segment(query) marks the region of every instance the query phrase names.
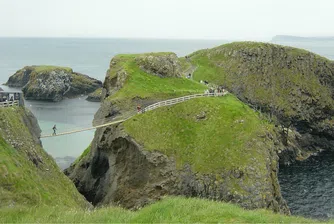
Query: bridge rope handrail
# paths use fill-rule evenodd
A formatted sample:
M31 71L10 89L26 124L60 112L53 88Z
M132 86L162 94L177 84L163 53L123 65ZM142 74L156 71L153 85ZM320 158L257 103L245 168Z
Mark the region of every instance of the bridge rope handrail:
M227 94L229 92L225 91L222 91L224 92L215 93L211 93L197 94L180 97L167 100L158 102L148 106L143 109L140 110L139 113L143 113L147 111L150 111L159 108L159 107L168 106L180 103L191 99L203 97L208 97L223 96ZM95 129L108 126L115 124L121 123L136 115L134 115L124 119L116 120L114 121L99 125L94 126L92 127L86 128L70 131L59 133L55 135L52 134L39 136L41 137L39 138L44 138L53 137L71 134L86 131Z

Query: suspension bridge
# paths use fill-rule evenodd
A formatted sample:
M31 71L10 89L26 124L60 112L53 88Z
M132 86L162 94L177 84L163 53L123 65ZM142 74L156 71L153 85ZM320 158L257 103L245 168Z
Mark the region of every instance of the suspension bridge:
M225 91L222 91L224 92L207 93L201 94L197 94L180 97L167 100L158 102L148 106L140 110L138 113L142 113L156 109L160 107L169 106L183 102L196 98L207 97L217 97L226 95L229 92ZM124 119L122 119L109 121L103 124L85 128L83 128L75 130L63 132L55 134L43 135L39 137L41 138L47 138L60 136L73 134L76 133L100 128L125 122L127 120L131 118L136 115L134 115Z

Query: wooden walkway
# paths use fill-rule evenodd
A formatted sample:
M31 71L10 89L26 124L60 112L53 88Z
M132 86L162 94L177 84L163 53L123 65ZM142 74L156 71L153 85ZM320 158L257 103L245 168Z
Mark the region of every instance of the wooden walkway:
M153 104L141 110L139 113L141 113L159 108L159 107L168 106L176 104L196 98L207 97L217 97L226 95L228 93L226 90L225 92L217 93L208 93L191 95L172 99L158 102L158 103ZM129 118L114 121L110 122L104 124L91 127L65 132L59 133L55 135L52 134L39 136L41 137L39 138L46 138L55 137L59 136L72 134L76 133L95 129L112 125L121 123L131 118L133 116L127 117Z

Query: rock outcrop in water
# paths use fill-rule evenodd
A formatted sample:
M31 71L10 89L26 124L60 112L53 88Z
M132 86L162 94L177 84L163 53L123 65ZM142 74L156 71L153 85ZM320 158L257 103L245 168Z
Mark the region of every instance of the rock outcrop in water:
M102 94L102 88L100 88L98 89L93 92L89 94L88 95L86 99L87 101L96 102L101 102Z
M190 55L190 60L200 68L193 74L196 80L205 80L223 86L236 95L244 102L261 112L267 114L269 120L274 121L279 127L282 136L281 140L285 145L280 151L281 163L288 164L297 159L304 159L315 153L324 150L332 150L334 146L334 129L333 125L334 105L334 63L328 59L304 50L272 44L248 42L238 42L220 46L215 48L196 52Z
M232 97L221 101L213 101L218 99L202 99L202 101L188 101L181 110L176 106L159 111L154 116L152 112L146 113L148 121L142 120L144 115L135 117L124 124L102 128L97 130L89 153L65 172L75 184L78 190L92 203L99 206L114 204L129 208L136 209L160 199L166 195L183 195L191 197L200 197L237 203L247 208L268 208L278 212L289 213L287 206L281 195L277 178L278 160L276 153L279 143L274 133L261 124L258 117L245 105ZM108 120L127 117L135 113L133 105L139 104L144 105L159 101L161 97L168 98L174 98L178 90L184 95L190 95L192 91L203 92L203 86L195 83L191 80L178 78L166 78L178 76L173 69L165 69L166 74L157 70L154 63L143 63L149 55L119 56L112 59L104 84L103 99L101 107L95 116L95 121ZM210 125L221 123L220 116L212 114L219 106L231 102L231 109L224 112L233 115L232 120L226 120L227 127L223 126L210 129L204 134L199 132L198 127L199 122L211 122ZM259 122L253 136L246 137L249 133L242 134L245 130L239 120L247 118L241 116L249 116L246 122ZM189 122L187 126L178 128L168 127L169 122L163 119L175 120L180 117ZM205 143L202 149L196 149L195 142L188 142L186 150L182 145L194 137ZM241 128L234 137L226 137L226 129ZM155 145L152 150L149 138L139 137L147 133L150 137L158 133L158 137L153 139ZM220 137L228 139L224 148L215 141ZM178 58L171 60L167 55L167 65L175 65L179 63ZM200 169L211 163L217 164L216 168ZM196 150L204 150L204 155L193 156ZM237 139L244 147L238 148L232 139ZM197 105L205 104L211 102L211 106L197 107ZM153 120L158 120L152 125L144 126ZM130 131L129 126L140 129L136 131ZM184 157L180 158L178 152L185 152ZM161 123L165 124L162 128L154 129ZM176 139L168 144L170 138ZM150 93L157 90L157 94ZM144 69L148 74L143 74ZM201 165L204 160L205 165Z
M52 66L27 66L22 69L18 71L13 75L9 79L6 84L10 87L17 87L22 88L25 98L31 100L60 101L65 97L74 97L83 94L88 94L94 91L102 86L102 82L98 80L89 77L89 76L74 72L69 68L58 67Z

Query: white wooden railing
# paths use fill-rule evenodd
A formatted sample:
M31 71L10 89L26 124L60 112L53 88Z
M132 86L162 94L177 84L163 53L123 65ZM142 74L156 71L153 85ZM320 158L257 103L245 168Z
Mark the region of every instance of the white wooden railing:
M191 99L204 97L208 97L223 96L227 94L229 92L225 91L224 92L216 93L210 93L198 94L190 95L182 97L172 99L158 102L154 104L148 106L141 110L141 112L143 112L153 110L160 107L172 105L186 101Z
M19 105L19 101L17 100L13 100L15 101L10 101L0 102L0 107L5 107L18 106Z

